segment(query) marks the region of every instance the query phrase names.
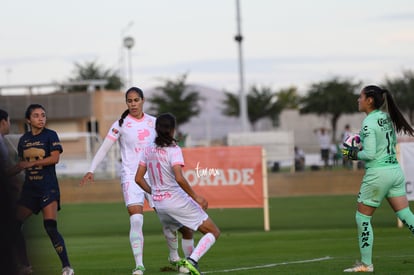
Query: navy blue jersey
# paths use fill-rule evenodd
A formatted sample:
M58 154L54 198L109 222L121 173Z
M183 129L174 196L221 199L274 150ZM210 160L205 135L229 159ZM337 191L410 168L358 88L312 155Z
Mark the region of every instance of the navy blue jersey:
M59 139L56 132L50 129L44 128L39 135L33 135L31 131L26 133L19 139L18 148L18 155L20 159L27 161L34 161L39 159L43 159L50 156L52 151L59 151L61 154L63 150ZM41 192L52 189L58 189L58 182L56 174L55 165L50 165L46 166L36 166L26 169L25 174L25 187L29 187L30 189L34 189Z

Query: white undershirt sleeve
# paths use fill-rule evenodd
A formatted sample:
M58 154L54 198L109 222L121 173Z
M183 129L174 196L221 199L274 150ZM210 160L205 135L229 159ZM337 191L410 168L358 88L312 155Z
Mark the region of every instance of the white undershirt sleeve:
M97 167L102 161L103 160L110 149L115 142L115 140L112 140L108 138L105 138L102 144L96 153L93 159L89 169L88 172L90 172L94 173L94 172Z

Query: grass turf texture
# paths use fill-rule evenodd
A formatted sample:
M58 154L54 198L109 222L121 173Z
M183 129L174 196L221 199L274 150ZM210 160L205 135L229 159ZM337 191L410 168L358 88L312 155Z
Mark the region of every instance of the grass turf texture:
M207 211L223 232L221 237L207 254L200 260L200 269L207 274L342 274L343 269L351 266L359 257L354 219L355 209L355 196L311 196L309 197L275 198L270 199L270 211L271 231L263 232L263 211L259 209L212 209ZM123 203L107 203L103 204L65 204L59 215L59 228L65 239L72 264L77 275L131 274L134 262L129 244L129 219ZM378 209L373 219L373 224L375 236L374 257L375 274L414 274L414 238L406 228L397 228L395 215L385 201L383 206ZM43 229L40 217L32 216L25 227L29 250L35 274L47 275L60 274L60 263ZM168 265L167 258L168 252L159 221L154 212L146 212L144 220L144 234L145 238L144 253L145 274L178 274L174 271L160 271ZM195 236L197 242L201 235L197 232Z

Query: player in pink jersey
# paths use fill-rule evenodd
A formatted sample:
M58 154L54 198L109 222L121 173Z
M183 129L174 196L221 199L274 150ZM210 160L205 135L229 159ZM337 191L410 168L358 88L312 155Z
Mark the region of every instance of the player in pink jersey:
M138 157L141 150L154 141L156 135L155 128L155 117L149 115L143 112L144 96L142 90L136 87L132 87L126 91L126 102L128 109L123 113L118 121L114 122L102 144L93 159L90 167L88 171L84 176L80 184L83 185L94 180L94 172L98 165L105 157L109 150L117 140L120 146L122 163L121 174L121 183L124 199L130 218L130 242L136 265L132 275L142 275L145 270L143 262L143 249L144 239L142 231L143 223L143 211L144 199L147 198L150 206L153 207L152 199L139 186L135 184L135 175L138 165ZM170 250L169 261L176 266L179 260L177 239L176 235L172 236L170 232L164 231ZM193 231L187 228L182 228L180 232L183 234L182 243L182 247L184 254L189 255L193 249Z
M220 236L220 231L219 229L205 211L208 207L208 203L203 197L196 194L182 173L182 166L185 166L181 149L177 144L174 135L176 122L175 117L171 114L167 113L159 116L156 121L156 128L157 136L154 143L144 149L140 155L139 166L135 178L135 180L141 188L152 195L153 201L158 215L163 227L174 231L184 226L200 232L204 235L200 240L189 257L181 262L180 264L189 270L190 274L197 275L201 274L198 268L198 261L210 248ZM146 179L147 169L149 175ZM148 183L149 178L150 186Z

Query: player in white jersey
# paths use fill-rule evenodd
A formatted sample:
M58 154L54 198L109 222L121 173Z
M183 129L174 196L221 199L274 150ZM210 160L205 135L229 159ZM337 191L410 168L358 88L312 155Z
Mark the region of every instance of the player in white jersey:
M205 211L209 203L201 196L197 195L183 175L182 170L184 163L182 152L173 136L175 131L175 117L171 114L167 113L159 116L156 121L156 128L157 136L154 143L143 150L140 156L140 161L135 180L144 190L152 195L153 201L158 215L163 227L174 231L183 226L196 230L204 234L189 257L181 262L181 265L187 268L194 275L199 275L198 264L199 259L205 254L220 236L220 231L219 229ZM145 177L148 169L149 185Z
M121 171L121 183L124 199L130 218L130 242L136 265L132 274L135 275L143 274L144 270L143 257L143 249L144 239L142 231L143 223L143 210L144 200L146 196L150 206L153 207L152 200L135 182L135 175L138 165L138 157L141 150L154 141L156 135L155 128L155 117L149 115L143 112L144 96L142 90L136 87L128 89L125 96L128 109L124 112L119 120L113 123L108 133L93 159L90 167L88 171L84 176L80 184L83 185L94 180L94 171L104 158L114 143L118 141L120 146L122 166ZM193 231L187 228L182 228L180 232L183 234L182 243L184 254L190 254L193 248ZM176 265L179 260L177 242L177 238L172 238L168 232L163 232L170 248L170 262Z

